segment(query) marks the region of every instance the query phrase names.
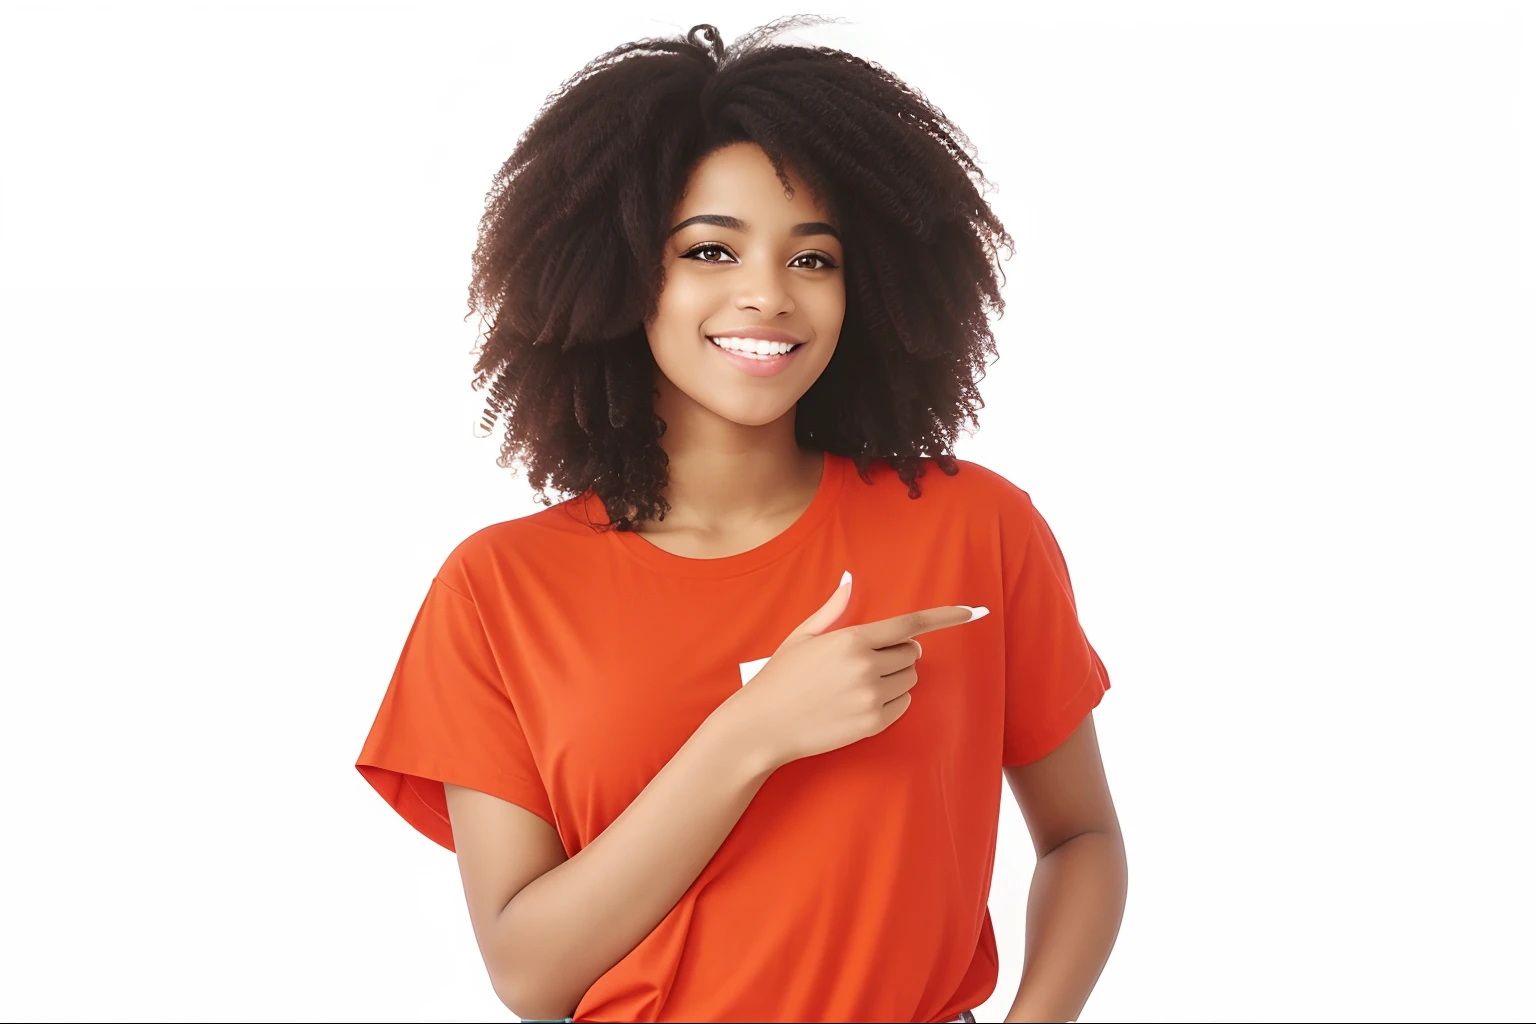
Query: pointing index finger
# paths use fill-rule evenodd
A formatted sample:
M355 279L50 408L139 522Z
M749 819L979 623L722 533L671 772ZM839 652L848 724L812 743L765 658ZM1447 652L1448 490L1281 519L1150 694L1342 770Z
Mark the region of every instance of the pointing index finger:
M891 646L921 634L973 621L987 615L989 610L984 606L947 605L914 611L853 627L872 648Z

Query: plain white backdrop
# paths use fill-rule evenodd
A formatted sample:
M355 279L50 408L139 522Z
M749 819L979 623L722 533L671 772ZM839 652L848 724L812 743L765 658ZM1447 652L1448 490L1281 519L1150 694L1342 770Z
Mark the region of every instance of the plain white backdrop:
M552 89L618 42L714 22L728 40L781 15L812 11L847 19L783 36L873 58L925 93L969 134L1015 242L979 431L956 448L1026 488L1052 524L1072 570L1082 619L1115 684L1095 716L1130 855L1131 889L1122 934L1082 1020L1515 1020L1536 1011L1531 989L1532 436L1536 285L1536 14L1531 3L832 3L813 9L761 3L7 3L0 7L0 429L4 450L2 765L5 773L0 1015L35 1020L505 1020L474 946L453 857L408 828L352 767L430 577L456 543L482 526L541 510L524 478L494 466L498 440L473 436L484 396L468 388L477 322L465 319L469 256L491 176ZM1019 982L1031 849L1006 786L991 904L1003 966L978 1021L1001 1021Z

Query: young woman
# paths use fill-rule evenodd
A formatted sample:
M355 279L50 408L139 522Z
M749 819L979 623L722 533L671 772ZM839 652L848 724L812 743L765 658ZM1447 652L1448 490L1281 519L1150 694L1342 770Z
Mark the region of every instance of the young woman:
M1025 972L1007 1020L1075 1020L1105 963L1119 926L1126 888L1124 851L1091 720L1110 681L1079 623L1063 554L1028 494L994 472L946 453L960 425L982 405L974 384L994 346L985 312L1003 308L992 262L1009 237L976 190L969 141L921 96L879 67L834 49L766 44L792 18L761 28L727 50L713 25L603 54L551 99L497 176L476 250L472 300L492 321L475 371L490 390L486 426L507 418L501 460L570 495L539 513L485 527L457 545L432 580L356 766L405 821L457 855L473 930L497 996L524 1019L580 1021L962 1021L994 991L999 966L988 904L1003 776L1007 778L1039 855L1029 896Z

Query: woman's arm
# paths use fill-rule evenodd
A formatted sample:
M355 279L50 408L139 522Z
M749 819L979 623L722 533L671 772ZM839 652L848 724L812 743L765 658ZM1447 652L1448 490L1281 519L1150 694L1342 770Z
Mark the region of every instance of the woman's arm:
M1105 777L1091 712L1070 736L1047 756L1026 765L1003 768L1029 830L1038 858L1028 896L1025 959L1019 990L1005 1021L1076 1021L1099 977L1117 937L1126 901L1127 873L1124 843Z
M530 811L481 792L445 785L450 820L473 929L495 991L503 1003L520 1017L542 1019L569 1018L589 987L632 950L655 928L699 876L775 767L752 731L722 706L703 723L633 801L599 836L568 860L554 827Z

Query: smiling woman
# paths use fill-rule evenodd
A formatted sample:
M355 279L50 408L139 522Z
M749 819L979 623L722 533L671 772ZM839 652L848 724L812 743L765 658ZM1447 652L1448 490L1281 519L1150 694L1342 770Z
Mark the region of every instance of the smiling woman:
M790 415L779 433L785 450L793 444L794 407L825 370L837 347L846 312L842 236L828 221L831 214L794 170L785 170L793 190L787 197L769 159L757 144L744 142L723 146L700 161L684 187L664 254L665 280L656 313L643 324L658 369L656 413L666 422L692 434L700 416L751 428L772 424ZM723 210L739 211L741 215L705 212Z
M994 346L986 313L1002 308L993 262L1007 235L980 195L966 138L921 96L876 65L837 50L765 44L775 24L727 50L713 26L699 25L683 39L642 40L602 55L553 98L498 174L476 246L472 301L492 319L475 371L490 391L486 428L507 417L501 459L570 494L557 507L478 530L457 546L432 580L357 766L402 818L457 855L472 925L493 987L515 1012L556 1020L967 1020L997 982L997 949L987 904L1004 768L1049 869L1031 902L1048 929L1016 1006L1021 1019L1074 1019L1095 979L1118 921L1118 835L1089 718L1109 680L1078 622L1065 561L1026 491L950 452L956 433L981 405L975 382Z
M995 262L1013 242L978 190L985 182L965 135L916 91L872 62L835 49L770 44L771 35L815 17L782 19L748 34L727 50L711 26L698 26L684 39L650 39L624 44L593 60L556 94L495 177L475 254L470 306L490 323L475 368L475 386L489 389L484 430L506 417L501 466L523 465L545 505L544 487L597 495L608 516L593 529L662 533L657 524L709 479L721 479L719 463L691 465L683 436L722 428L742 446L761 449L802 499L813 456L827 450L854 460L862 477L877 458L889 463L915 495L924 458L950 474L953 439L983 405L975 384L994 346L987 315L1003 311ZM726 490L740 498L735 508L714 508L713 526L777 508L782 487L747 486L737 479ZM804 346L787 357L739 342L715 347L710 338L790 341Z

